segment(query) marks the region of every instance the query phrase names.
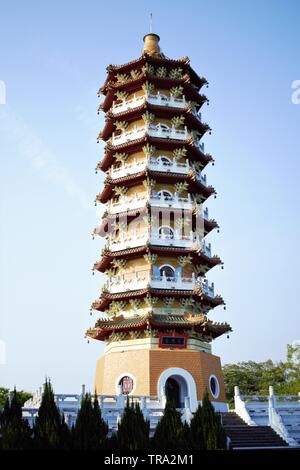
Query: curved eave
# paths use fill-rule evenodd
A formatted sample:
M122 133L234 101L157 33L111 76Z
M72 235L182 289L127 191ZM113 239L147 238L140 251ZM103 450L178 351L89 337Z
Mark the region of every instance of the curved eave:
M204 254L204 252L191 248L171 247L149 244L137 247L125 249L118 251L111 252L107 249L103 254L101 259L94 264L93 269L100 272L104 272L107 268L111 267L111 263L113 259L120 258L128 260L139 258L149 252L163 256L174 256L191 255L194 264L204 264L208 266L209 270L218 265L223 264L221 260L218 256L209 257Z
M176 116L185 115L185 125L189 128L196 129L200 133L201 139L207 131L212 131L208 124L201 121L186 108L182 109L180 108L160 106L155 105L145 102L139 107L114 115L110 113L107 114L105 125L103 129L98 136L98 140L102 139L105 141L111 137L113 132L116 130L115 123L116 121L123 120L129 122L129 123L138 119L141 119L144 112L147 111L152 112L158 118L163 118L167 119Z
M180 148L184 147L188 150L187 157L194 161L198 161L202 164L202 169L209 163L214 161L210 154L206 154L199 148L194 145L189 141L174 140L170 139L157 138L147 135L137 140L127 142L118 146L113 146L106 144L104 157L102 161L98 163L97 168L98 169L106 172L115 161L114 154L118 152L133 153L142 150L142 148L147 142L151 145L155 146L157 150L173 150L176 148Z
M201 333L205 336L211 336L212 340L226 333L233 331L228 323L214 323L206 319L203 315L195 316L186 316L172 315L164 318L162 315L155 315L147 314L147 315L125 319L122 317L115 320L100 320L96 323L95 328L88 330L87 335L94 339L102 340L108 338L113 332L123 332L144 330L150 326L161 331L172 329L183 331L193 331Z
M129 291L118 293L112 294L106 293L102 293L100 298L92 303L91 309L104 312L111 302L115 300L136 299L142 299L149 294L151 294L158 298L162 298L171 296L177 298L183 298L192 297L201 304L206 307L208 306L211 309L221 305L226 305L223 299L219 294L213 298L209 297L199 290L197 291L190 291L167 289L155 289L148 286L147 288L133 291Z
M147 54L143 54L136 59L121 65L108 65L107 70L108 74L104 84L100 87L99 92L105 94L107 90L109 83L114 80L117 73L126 73L130 72L134 68L140 70L146 64L152 65L157 67L162 66L168 65L171 67L176 67L181 66L185 73L189 74L194 84L200 89L204 85L208 83L204 77L200 77L190 65L189 60L187 57L179 59L171 59L164 57L155 56L151 56Z
M101 193L96 196L96 200L104 204L113 196L113 189L118 186L125 186L129 188L138 184L141 184L147 176L155 178L158 183L167 184L174 184L179 181L185 181L189 184L188 191L191 192L196 192L204 197L203 201L207 200L211 195L216 193L215 189L211 186L206 186L192 174L183 175L172 173L159 172L146 169L144 171L117 179L113 180L108 177L106 180L105 185Z
M145 74L137 79L128 81L128 82L122 84L108 83L104 101L100 105L99 109L103 111L103 112L107 112L111 106L115 98L115 94L117 90L119 91L134 92L140 89L145 82L148 81L154 84L158 88L166 89L168 90L175 86L183 86L183 93L187 100L191 100L194 101L201 107L204 103L209 101L206 96L201 94L193 87L191 83L184 78L178 79L174 79L163 77L158 77L153 75Z

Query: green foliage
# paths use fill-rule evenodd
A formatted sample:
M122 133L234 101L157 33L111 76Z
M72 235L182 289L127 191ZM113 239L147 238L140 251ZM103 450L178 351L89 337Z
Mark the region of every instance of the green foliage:
M184 147L182 148L178 148L173 151L173 156L175 160L178 160L182 158L186 157L187 153L187 149Z
M170 95L175 98L179 98L182 97L183 93L183 87L181 86L175 86L177 87L172 87L170 90Z
M6 402L9 397L9 394L10 392L8 388L0 387L0 409L3 408ZM24 403L32 397L32 394L28 392L22 391L16 391L17 396L23 407Z
M183 70L180 68L175 68L171 70L170 69L169 76L170 78L175 79L181 79L183 75Z
M167 69L164 67L158 67L156 71L156 75L159 77L166 77L167 75Z
M185 121L185 117L183 115L181 116L173 116L171 120L172 127L173 125L175 129L178 129L184 125Z
M142 88L145 94L153 94L153 93L155 90L155 86L151 83L147 81L142 85Z
M271 359L263 362L246 361L235 364L228 364L223 367L223 371L227 397L228 403L233 404L234 386L239 385L241 394L246 395L267 395L269 391L268 388L271 384L274 388L275 393L279 394L283 394L297 395L300 389L300 345L287 345L286 361L274 362Z
M190 424L190 434L191 442L190 440L191 449L195 451L197 451L205 449L204 435L203 433L202 412L202 406L199 404L198 408L194 414Z
M202 426L203 440L206 450L226 449L226 435L224 429L221 424L220 419L215 410L209 399L208 391L206 390L203 397L202 403L202 407L200 412L202 417Z
M118 426L117 434L114 438L116 442L118 450L148 450L150 446L149 437L149 422L145 420L138 404L136 403L129 403L129 400L127 398L127 403L123 414Z
M124 91L121 91L117 90L115 94L116 94L117 99L120 100L125 101L128 97L128 93Z
M129 123L125 121L116 121L115 124L115 126L117 130L122 130L120 131L125 132L127 129L129 125Z
M188 265L192 264L192 256L190 255L186 255L188 256L179 256L178 258L178 262L180 266L184 267Z
M185 427L182 422L181 417L181 413L177 411L174 403L168 400L165 407L164 413L162 417L158 423L152 440L152 447L157 451L175 451L184 450L188 448L188 444L185 438Z
M50 381L46 380L43 393L40 407L38 411L38 415L35 421L34 430L35 445L37 449L46 449L51 450L65 448L66 443L67 441L66 436L69 432L67 427L64 422L64 420L59 411L56 405L52 388Z
M177 182L174 186L175 190L178 194L182 194L182 193L187 191L188 189L188 183L186 182Z
M145 124L148 125L152 124L155 120L155 116L154 114L149 112L150 111L146 111L142 116L142 118Z
M96 396L94 397L93 402L90 394L87 393L82 399L80 408L78 412L76 422L73 431L73 445L76 450L96 450L103 449L106 442L106 438L108 430L108 427L102 418L98 400Z
M286 369L283 363L274 364L270 359L268 361L257 363L253 361L241 362L234 364L224 365L223 370L227 399L232 404L234 393L234 386L239 385L241 394L250 395L264 395L268 394L268 389L269 385L273 385L277 393L287 382L286 375Z
M31 436L32 432L26 420L22 419L22 400L15 388L10 401L8 396L7 398L0 418L1 434L1 446L3 450L20 450L29 449L31 446Z
M117 84L123 84L127 82L128 80L128 76L125 74L117 74L116 76L116 80Z

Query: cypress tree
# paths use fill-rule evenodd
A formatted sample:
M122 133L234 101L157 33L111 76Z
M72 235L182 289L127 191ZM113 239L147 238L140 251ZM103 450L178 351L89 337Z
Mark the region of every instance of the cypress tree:
M203 430L203 425L202 408L201 404L199 404L197 409L193 416L193 417L190 424L190 434L191 446L192 450L198 451L201 450L205 449L204 437Z
M130 403L127 397L127 402L120 422L118 426L117 434L116 434L118 449L121 450L145 450L149 449L150 445L149 436L149 422L145 420L138 403Z
M185 427L182 422L181 417L181 413L177 411L174 402L168 400L165 407L164 413L162 417L158 423L152 440L152 443L154 450L161 450L173 451L186 450L190 444L186 441L184 433Z
M23 450L31 447L31 436L32 432L26 420L22 418L22 404L20 399L17 394L15 387L10 402L8 398L7 398L1 418L1 446L3 450Z
M50 381L46 380L44 387L41 404L38 411L38 415L35 421L34 430L34 434L35 444L38 449L55 449L64 448L64 442L62 442L62 437L65 436L66 430L66 426L59 410L56 405L52 388Z
M207 390L206 390L203 397L201 414L202 416L202 424L204 445L207 450L222 449L226 449L226 434L224 429L221 423L220 418L215 411L213 405L211 404Z
M93 402L90 394L88 392L82 399L80 408L78 412L76 422L73 431L73 446L75 449L86 450L95 450L103 448L108 430L108 427L102 418L98 400L95 395Z

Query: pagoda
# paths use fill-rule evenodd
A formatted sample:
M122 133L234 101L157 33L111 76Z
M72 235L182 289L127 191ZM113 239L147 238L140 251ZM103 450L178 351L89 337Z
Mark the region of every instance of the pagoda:
M160 50L158 34L145 35L142 56L123 65L108 65L106 81L99 91L105 97L99 108L106 116L104 128L97 139L105 141L104 156L96 168L106 173L104 186L95 201L106 205L103 217L93 234L106 237L106 243L100 258L94 265L94 270L104 273L109 277L98 298L91 306L91 310L100 312L100 317L93 328L87 331L88 337L105 342L105 354L97 363L95 386L98 395L125 395L154 396L174 399L178 408L184 407L187 399L191 410L195 410L206 388L216 409L225 409L226 400L220 358L212 354L211 347L212 340L232 330L227 323L217 323L207 318L208 312L216 307L224 304L222 297L215 294L214 285L206 279L207 272L223 262L218 256L212 254L211 245L205 238L211 231L218 228L217 222L209 217L207 208L203 209L203 205L210 196L215 195L215 189L208 184L203 169L214 160L205 150L201 138L211 129L201 118L201 108L208 100L200 91L208 82L193 70L187 57L177 60L167 58Z

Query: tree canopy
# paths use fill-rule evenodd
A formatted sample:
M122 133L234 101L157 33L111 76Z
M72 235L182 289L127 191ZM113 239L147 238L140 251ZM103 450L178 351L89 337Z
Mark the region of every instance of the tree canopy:
M239 362L235 364L228 364L223 367L223 370L227 399L229 403L233 403L234 390L234 386L239 386L241 394L248 395L267 395L269 391L269 386L272 385L276 394L298 394L300 387L300 345L287 345L286 361L274 362L271 360L261 362L249 361Z

